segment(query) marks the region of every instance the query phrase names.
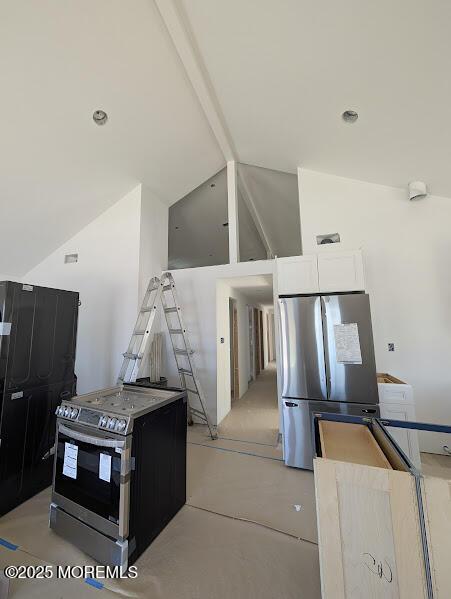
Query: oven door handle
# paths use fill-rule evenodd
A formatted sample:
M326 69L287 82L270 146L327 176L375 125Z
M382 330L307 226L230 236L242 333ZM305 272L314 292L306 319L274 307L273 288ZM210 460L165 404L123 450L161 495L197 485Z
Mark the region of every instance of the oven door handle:
M68 436L79 441L98 446L102 447L113 448L125 448L125 440L107 439L86 434L72 429L60 423L58 430Z

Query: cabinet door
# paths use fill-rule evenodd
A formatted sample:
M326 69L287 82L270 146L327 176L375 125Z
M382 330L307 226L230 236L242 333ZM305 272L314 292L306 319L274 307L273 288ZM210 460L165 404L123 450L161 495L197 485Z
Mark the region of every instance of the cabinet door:
M365 290L362 252L358 249L357 251L335 252L326 252L318 254L319 291L323 292L360 291Z
M378 383L379 395L380 404L381 403L411 405L414 409L413 393L411 385L402 384Z
M318 268L316 255L308 255L277 259L278 295L289 295L311 293L318 293L319 289L318 282Z
M417 431L403 428L391 427L386 427L400 447L415 465L420 468L421 464ZM413 406L409 406L401 404L394 404L380 403L381 418L384 419L407 421L415 421L415 415Z

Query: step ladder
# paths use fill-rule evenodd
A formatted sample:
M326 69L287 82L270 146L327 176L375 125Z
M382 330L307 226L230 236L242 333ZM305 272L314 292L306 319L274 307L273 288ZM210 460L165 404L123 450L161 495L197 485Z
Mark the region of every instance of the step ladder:
M160 278L156 277L151 279L147 288L127 350L124 354L124 358L118 379L118 384L135 382L138 375L139 370L152 329L160 300L161 303L171 342L182 388L186 390L188 395L188 424L193 425L193 416L195 416L208 426L209 432L212 439L217 439L217 433L210 420L205 408L205 398L200 385L193 358L193 354L179 304L174 280L171 273L165 271ZM192 404L193 396L198 400L199 408L194 408Z

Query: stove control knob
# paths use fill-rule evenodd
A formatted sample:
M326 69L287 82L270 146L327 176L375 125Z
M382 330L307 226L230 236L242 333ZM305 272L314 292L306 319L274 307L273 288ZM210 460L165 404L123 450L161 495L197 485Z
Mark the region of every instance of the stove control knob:
M116 430L119 432L123 432L125 429L127 424L126 421L127 420L121 419L119 421L118 419L116 426Z
M64 417L70 417L70 408L67 406L65 406L64 411Z
M100 419L99 423L100 427L106 427L108 419L106 415L103 415Z
M76 408L72 408L71 413L70 415L71 419L76 419L78 415L78 409Z
M112 430L115 428L117 421L117 419L115 418L110 418L108 424L108 428Z
M61 416L63 414L64 410L65 409L61 406L59 406L56 411L56 415L59 416Z

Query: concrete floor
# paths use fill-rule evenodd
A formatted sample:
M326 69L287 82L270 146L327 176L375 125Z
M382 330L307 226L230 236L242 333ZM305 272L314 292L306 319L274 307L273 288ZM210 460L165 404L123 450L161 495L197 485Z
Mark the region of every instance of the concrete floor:
M221 437L225 437L269 444L277 447L279 428L278 406L277 397L277 379L275 362L271 362L260 374L255 381L251 382L248 390L241 398L232 402L232 408L228 415L220 423L218 431Z
M11 586L10 599L42 597L71 599L119 597L175 599L321 599L312 473L286 468L281 460L281 450L277 443L278 424L274 369L270 368L257 379L243 397L235 403L232 410L219 428L220 438L214 442L209 439L204 427L198 426L190 427L188 433L188 503L175 517L137 562L138 576L137 580L106 580L102 589L95 589L81 580L13 580ZM0 544L0 569L10 564L43 564L81 565L95 563L71 545L58 537L48 528L49 489L0 519L0 537L18 546L14 551Z

